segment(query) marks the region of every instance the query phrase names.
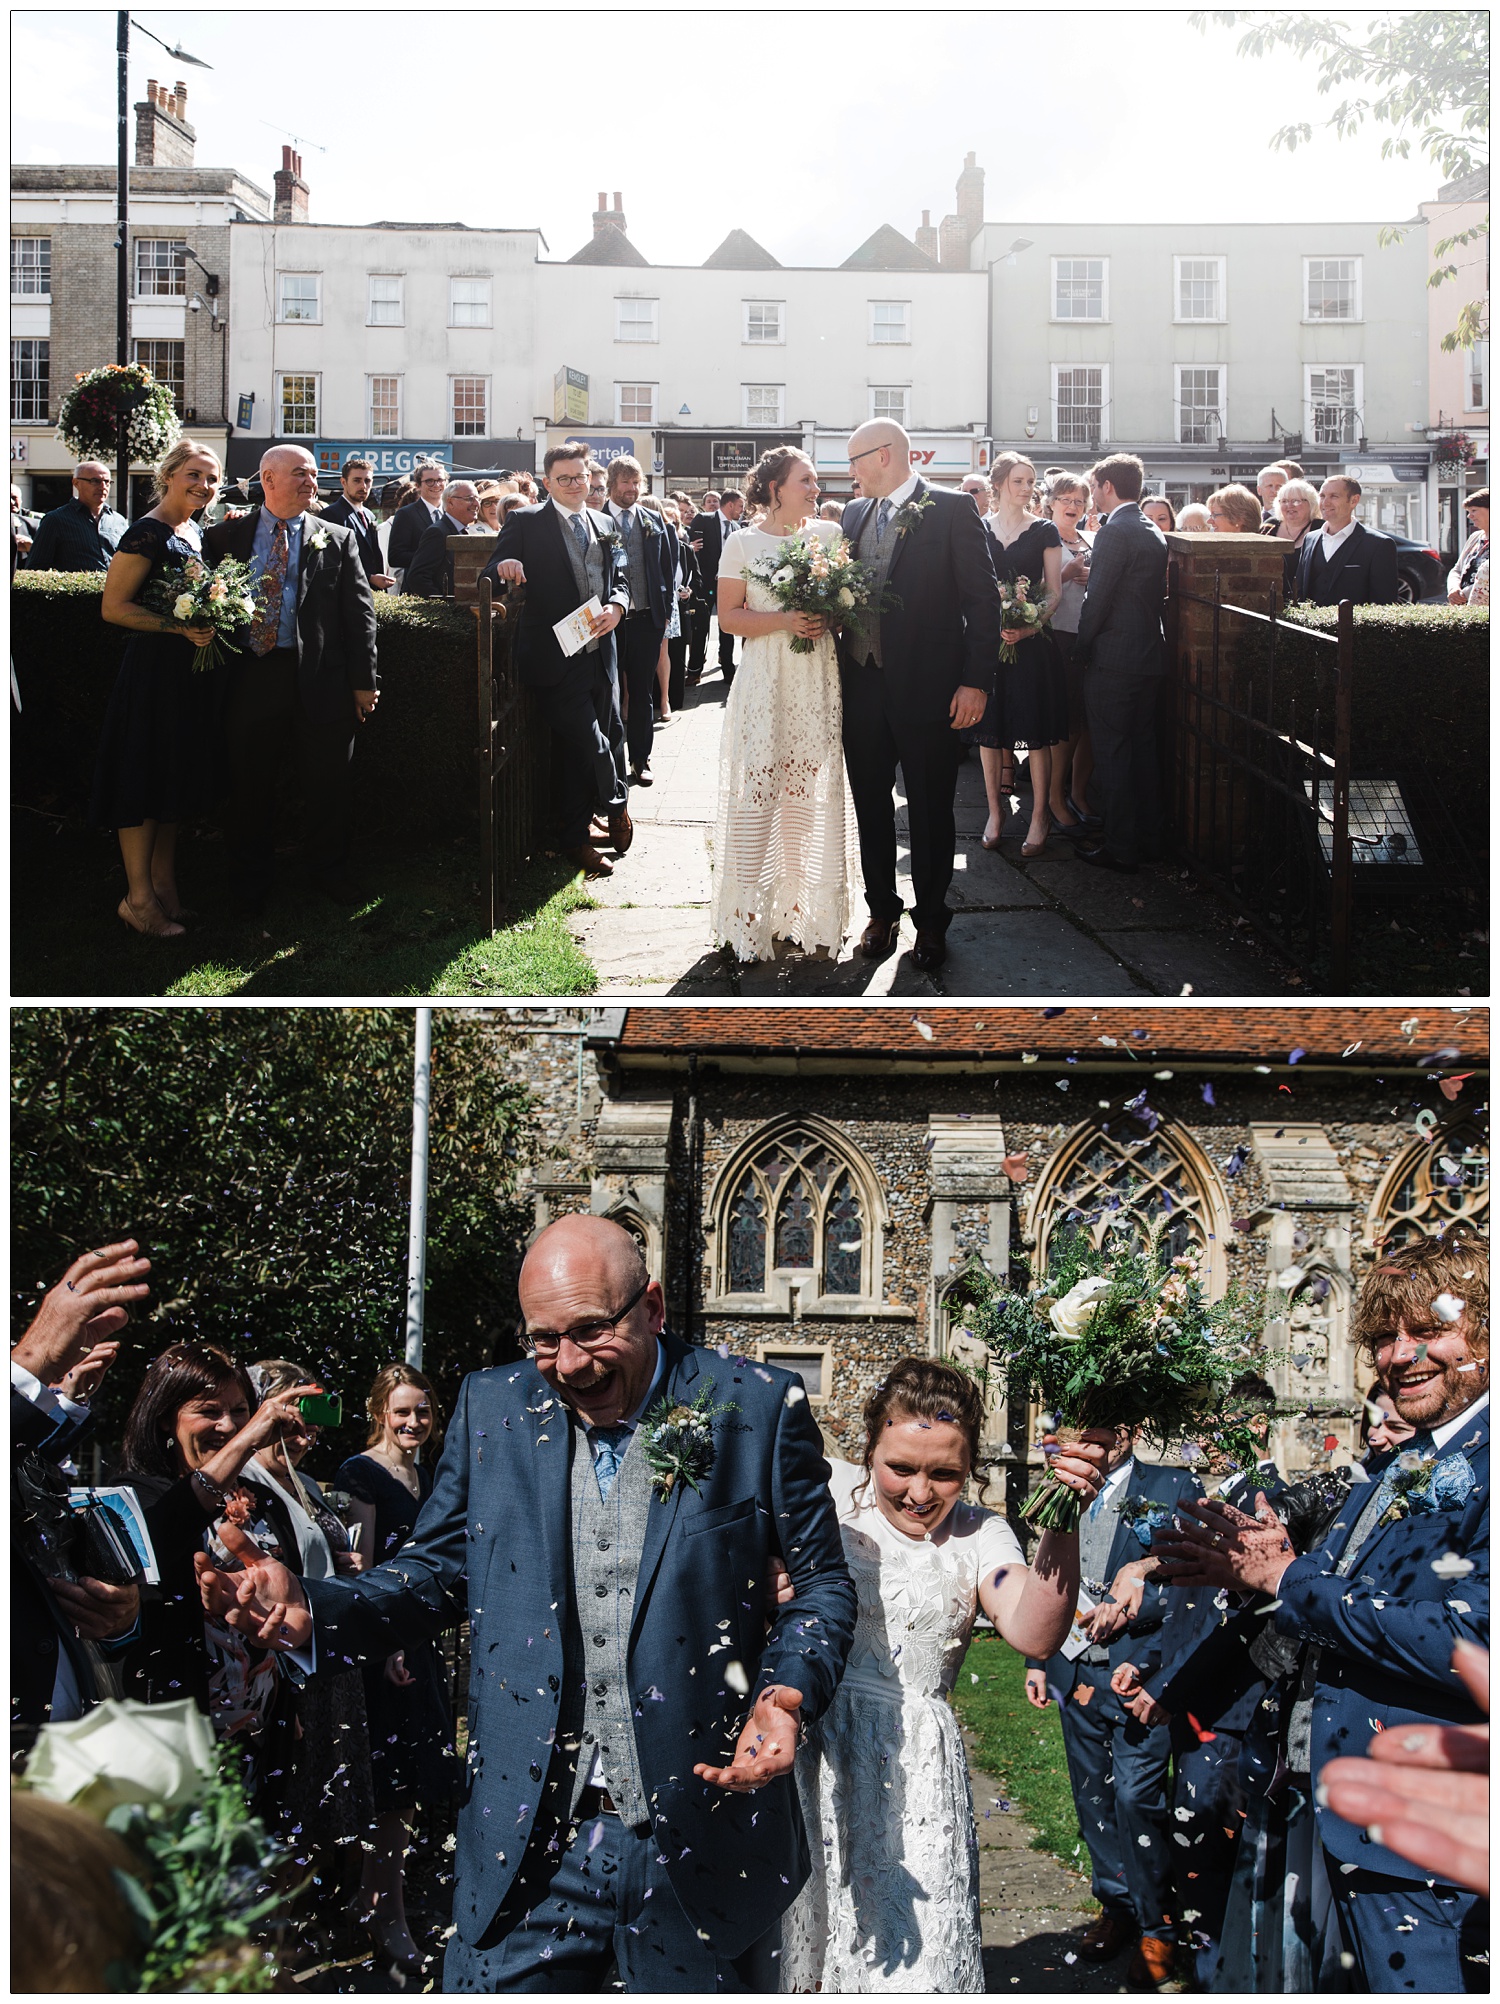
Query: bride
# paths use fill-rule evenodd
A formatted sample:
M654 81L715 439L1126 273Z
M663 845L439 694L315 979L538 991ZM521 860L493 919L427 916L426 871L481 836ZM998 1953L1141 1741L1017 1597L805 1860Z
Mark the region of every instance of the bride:
M797 1759L797 1780L811 1855L811 1875L782 1923L781 1992L894 1992L983 1992L976 1832L964 1746L949 1701L980 1608L1015 1651L1052 1653L1069 1633L1079 1582L1078 1535L1042 1533L1030 1568L1006 1520L960 1499L980 1453L985 1400L973 1377L935 1359L902 1358L866 1403L863 1467L833 1462L830 1478L845 1554L858 1594L857 1624L844 1677ZM1090 1432L1055 1456L1052 1469L1089 1505L1103 1484L1108 1435ZM792 1596L777 1567L778 1598Z
M841 735L841 695L834 640L823 619L780 609L769 589L752 573L801 530L831 543L841 534L837 524L817 519L818 487L812 461L795 447L777 447L765 452L744 485L747 509L765 511L757 523L730 536L719 565L717 615L722 632L744 636L742 659L726 704L720 755L720 787L714 854L713 935L742 961L772 960L777 939L836 955L848 928L859 881L853 817L848 807ZM812 653L792 652L794 636L814 641Z

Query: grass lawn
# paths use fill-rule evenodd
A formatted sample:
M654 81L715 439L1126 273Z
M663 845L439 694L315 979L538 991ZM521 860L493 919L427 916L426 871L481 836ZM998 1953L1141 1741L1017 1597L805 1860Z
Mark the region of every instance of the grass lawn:
M953 1693L954 1709L972 1736L975 1759L984 1770L1002 1783L1006 1795L1035 1829L1032 1848L1049 1851L1069 1867L1087 1872L1089 1868L1076 1815L1056 1706L1040 1711L1029 1705L1024 1692L1024 1659L993 1634L975 1634Z
M290 857L261 918L248 921L231 913L222 845L198 832L184 844L178 888L199 916L182 939L159 942L131 933L115 913L125 884L115 838L21 810L12 815L12 993L18 996L319 997L584 995L595 991L597 974L566 928L566 914L591 905L581 877L564 861L538 861L512 891L510 922L492 937L483 930L476 843L466 839L414 848L368 845L356 854L354 872L365 894L355 907L338 907L320 895Z

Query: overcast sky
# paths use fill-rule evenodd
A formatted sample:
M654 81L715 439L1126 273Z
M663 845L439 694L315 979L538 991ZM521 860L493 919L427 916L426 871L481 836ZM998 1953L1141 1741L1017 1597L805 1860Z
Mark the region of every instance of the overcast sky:
M1288 54L1240 59L1234 31L1192 29L1183 11L912 12L826 5L817 10L727 9L462 12L451 11L139 12L136 20L214 66L185 68L138 32L132 36L131 104L150 78L187 81L199 166L234 166L268 191L284 139L298 134L314 220L352 224L384 219L541 227L554 257L567 258L588 238L597 190L622 191L630 237L651 262L699 264L732 226L744 228L784 263L837 264L883 221L911 236L926 206L936 222L954 205L954 180L970 148L986 172L986 218L998 221L1147 221L1406 220L1437 184L1422 160L1382 162L1379 135L1341 141L1321 134L1294 155L1270 150L1270 135L1289 119L1327 116L1313 65ZM26 163L114 161L114 13L12 12L12 159Z

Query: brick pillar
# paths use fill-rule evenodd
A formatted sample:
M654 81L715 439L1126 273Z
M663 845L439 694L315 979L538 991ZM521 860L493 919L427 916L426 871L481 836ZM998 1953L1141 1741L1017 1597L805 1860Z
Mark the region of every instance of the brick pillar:
M1167 609L1176 619L1175 657L1169 664L1174 704L1174 768L1172 779L1175 831L1186 853L1226 873L1244 843L1243 790L1235 788L1224 721L1204 705L1210 697L1239 704L1245 699L1249 664L1262 658L1266 632L1262 625L1221 612L1218 669L1214 669L1212 603L1217 572L1221 602L1266 613L1270 588L1275 585L1280 612L1284 542L1252 534L1169 533L1166 538L1176 569L1177 601Z

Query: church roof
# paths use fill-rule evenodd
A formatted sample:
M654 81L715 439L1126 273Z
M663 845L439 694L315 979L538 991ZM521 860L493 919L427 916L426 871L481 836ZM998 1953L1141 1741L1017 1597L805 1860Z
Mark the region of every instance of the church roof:
M757 269L780 269L780 262L743 230L734 228L704 262L703 268L752 270Z
M853 1007L630 1007L616 1033L621 1061L647 1065L684 1063L689 1054L720 1060L774 1061L788 1068L874 1062L912 1069L937 1064L1019 1068L1023 1065L1141 1066L1143 1086L1150 1081L1148 1066L1170 1061L1196 1067L1256 1062L1289 1079L1313 1066L1430 1070L1488 1062L1485 1014L1434 1008L1237 1008L1195 1004L1041 1008L865 1006Z
M883 224L842 263L841 269L934 270L939 268L936 262L911 241L889 224Z
M624 232L615 224L607 223L600 226L590 240L567 261L582 265L627 266L644 267L650 262L630 241Z

